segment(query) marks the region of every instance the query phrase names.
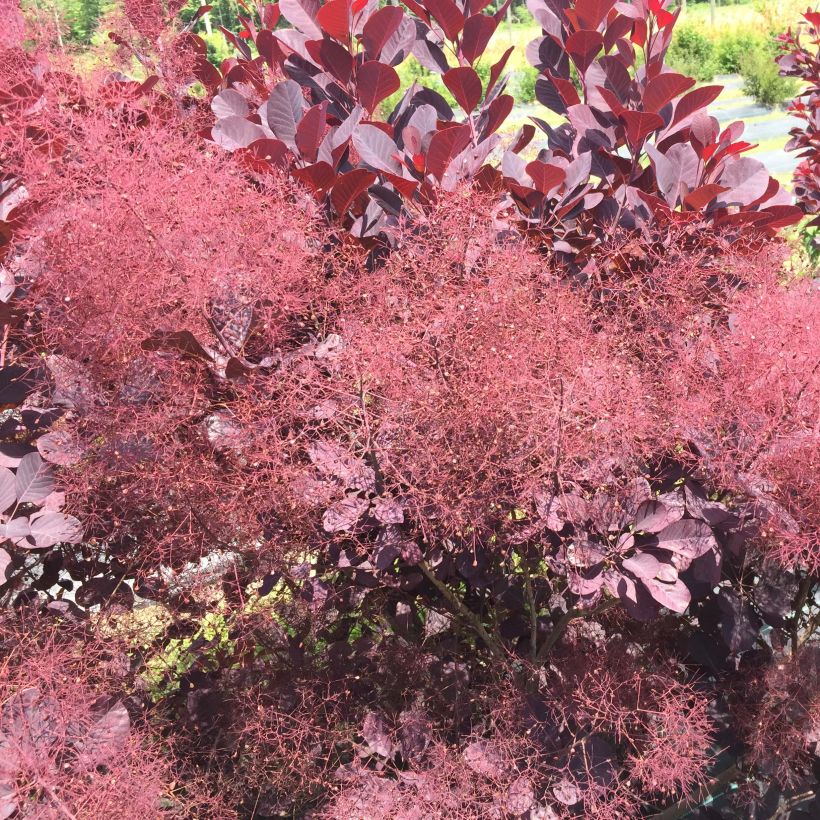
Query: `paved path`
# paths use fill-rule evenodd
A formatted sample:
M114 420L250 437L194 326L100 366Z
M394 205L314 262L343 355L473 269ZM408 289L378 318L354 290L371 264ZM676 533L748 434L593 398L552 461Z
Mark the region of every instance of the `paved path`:
M742 94L742 78L736 75L716 76L714 82L724 86L724 92L710 108L710 112L718 118L723 127L736 120L743 120L746 124L743 139L749 142L760 144L760 148L748 153L766 164L772 174L784 182L789 179L798 161L794 154L788 153L782 149L788 138L788 132L797 121L784 110L771 109L757 104L750 98Z

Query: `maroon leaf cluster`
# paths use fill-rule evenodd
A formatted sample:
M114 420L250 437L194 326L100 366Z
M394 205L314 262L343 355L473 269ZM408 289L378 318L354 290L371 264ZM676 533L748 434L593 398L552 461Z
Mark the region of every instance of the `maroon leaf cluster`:
M805 21L794 33L790 30L779 37L781 53L777 60L782 75L799 78L805 85L795 101L790 104L788 111L802 123L791 129L791 138L785 150L795 151L801 160L794 174L794 193L798 204L804 213L811 216L820 213L820 124L820 13L808 10L803 16ZM807 224L814 226L818 224L816 218Z
M242 17L243 29L239 38L227 32L239 55L203 80L215 93L211 106L218 120L208 133L213 142L237 153L255 173L281 165L312 191L328 215L333 215L359 240L371 245L376 236L394 243L399 219L436 200L439 190L451 190L479 173L499 139L497 132L514 105L502 74L509 52L492 68L485 84L474 70L507 7L485 14L486 2L407 4L412 16L398 6L381 7L372 0L333 0L325 4L289 0L256 8L258 26L251 17ZM425 68L438 73L460 107L460 118L438 92L415 85L407 89L385 122L377 115L381 104L401 87L395 67L412 54ZM294 28L277 27L282 15ZM253 43L259 56L253 57L248 43Z
M694 87L694 80L671 71L663 62L679 12L669 13L661 2L618 3L600 0L580 4L532 2L530 10L543 27L543 36L528 46L528 59L541 72L535 88L539 102L568 121L555 129L537 117L520 131L498 167L492 161L498 130L514 106L502 73L512 48L491 68L485 87L475 69L507 6L490 16L473 2L407 3L413 17L396 7L378 9L375 3L294 3L257 8L261 29L244 16L241 38L228 34L240 54L208 78L217 122L209 137L229 150L238 151L256 172L277 164L289 168L359 240L394 237L398 222L435 200L437 189L451 190L465 179L504 194L512 225L572 261L582 258L614 229L639 230L671 220L705 220L720 230L752 229L766 236L798 220L799 211L759 161L740 155L752 147L742 140L742 122L721 130L705 108L720 94L721 86ZM395 66L411 54L426 68L439 74L465 117L460 122L444 99L431 89L409 87L385 123L372 119L380 102L400 88ZM546 134L547 144L530 162L521 156L536 134L535 125ZM282 13L295 28L276 28ZM253 59L247 41L255 43L259 56ZM275 82L280 71L290 79Z
M744 123L736 122L722 130L706 109L722 90L720 86L693 87L696 81L671 70L664 61L681 8L671 13L661 0L561 2L532 0L527 5L544 33L526 47L529 62L540 71L535 96L549 110L566 118L566 123L555 128L536 118L535 125L546 134L548 145L529 163L519 153L534 135L534 126L527 126L497 172L521 215L520 227L560 253L577 258L614 229L644 229L671 219L705 221L716 229L753 228L768 235L798 220L799 214L786 193L758 160L741 156L753 146L741 140Z

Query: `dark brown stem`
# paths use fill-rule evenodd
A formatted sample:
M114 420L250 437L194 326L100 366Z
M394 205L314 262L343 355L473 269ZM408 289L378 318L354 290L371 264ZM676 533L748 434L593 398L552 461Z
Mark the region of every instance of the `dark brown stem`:
M445 599L458 616L468 623L493 653L498 657L503 657L505 653L500 643L490 635L478 616L468 608L460 598L445 584L438 578L430 565L423 559L418 565L423 573Z
M532 662L535 663L537 656L537 630L538 624L535 600L529 569L525 566L524 577L524 586L529 610L530 620L530 657Z
M799 628L802 611L805 607L810 592L814 582L814 575L808 574L803 578L794 603L794 614L791 625L791 634L792 654L795 655L800 645L800 632Z
M567 611L561 618L545 640L537 654L535 661L540 664L545 660L554 646L562 636L571 622L576 619L591 617L595 615L600 614L613 607L618 603L617 599L612 599L602 603L597 606L590 609L580 609L574 608Z

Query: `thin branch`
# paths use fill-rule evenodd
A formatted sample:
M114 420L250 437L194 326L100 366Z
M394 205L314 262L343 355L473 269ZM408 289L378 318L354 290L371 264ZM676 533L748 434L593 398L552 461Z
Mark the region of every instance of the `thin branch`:
M808 573L803 579L794 602L794 614L791 625L791 635L792 655L795 655L800 645L800 633L799 629L802 612L805 607L810 592L815 580L812 574Z
M576 619L589 617L600 614L617 605L618 599L610 599L590 609L580 609L574 608L569 610L563 615L554 628L547 637L539 650L535 659L536 663L542 664L554 646L562 636L571 622Z
M470 625L496 657L504 657L505 653L500 643L489 634L478 616L468 608L460 598L445 584L439 579L427 561L422 560L418 565L422 572L441 594L460 617Z
M537 656L537 630L538 624L536 603L529 570L525 565L524 578L524 586L530 617L530 657L532 662L535 663Z

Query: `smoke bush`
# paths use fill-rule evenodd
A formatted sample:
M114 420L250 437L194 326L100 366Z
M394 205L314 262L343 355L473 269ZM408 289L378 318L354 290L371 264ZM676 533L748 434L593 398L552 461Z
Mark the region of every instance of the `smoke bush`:
M519 157L535 130L521 133L498 169L490 152L509 105L500 66L475 70L504 10L450 0L393 6L286 0L245 10L235 58L211 67L192 29L174 29L175 4L129 2L115 41L149 76L74 76L46 53L10 39L0 61L3 192L0 371L0 596L4 653L0 689L0 816L596 818L682 816L709 794L717 816L737 816L733 784L755 814L817 809L815 659L820 608L817 475L820 392L817 287L788 279L776 230L796 215L758 164L739 158L739 128L719 134L686 80L661 65L676 16L657 3L532 3L545 33L528 51L541 72L536 92L569 118L532 163ZM436 66L462 111L458 116L432 91L413 87L385 123L377 106L394 91L393 66L411 53ZM580 73L584 101L574 101L569 63ZM707 177L685 177L694 154Z
M169 777L167 765L130 716L136 707L117 697L129 672L129 661L120 648L90 640L69 641L51 625L34 620L14 625L4 621L0 637L4 650L3 672L0 696L0 817L53 817L57 818L132 817L137 813L153 816Z

